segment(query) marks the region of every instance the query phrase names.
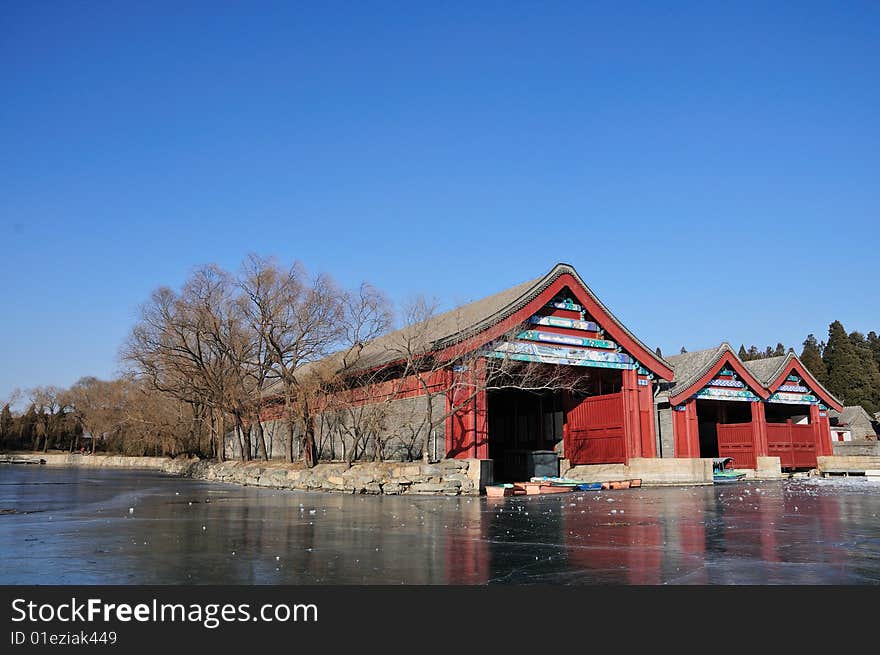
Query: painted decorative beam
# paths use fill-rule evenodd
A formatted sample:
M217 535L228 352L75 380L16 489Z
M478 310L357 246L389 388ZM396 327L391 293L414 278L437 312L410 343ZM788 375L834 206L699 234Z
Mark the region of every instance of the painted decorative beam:
M715 388L705 387L695 394L695 398L702 399L724 400L735 401L757 401L761 399L751 391L747 389L743 390L739 390Z
M573 336L534 330L528 330L517 335L517 338L531 341L537 341L555 343L576 346L585 346L597 348L612 349L617 349L617 345L614 341Z
M803 393L809 393L810 391L807 387L797 384L784 384L779 387L778 391L786 392Z
M587 321L547 316L532 316L529 320L530 323L537 325L542 325L566 328L591 332L600 332L601 328L598 324L592 321Z
M548 306L553 308L569 310L576 311L583 311L583 307L569 299L564 300L566 301L558 302L551 302Z
M798 404L818 404L819 401L817 397L811 394L800 394L792 393L776 392L769 397L767 401L769 403Z
M585 360L579 360L564 358L559 358L521 353L505 353L490 351L485 353L485 356L489 357L519 361L548 364L577 366L626 370L635 368L635 365L622 363Z
M604 368L634 369L639 366L628 354L620 352L607 352L582 348L572 348L557 346L542 345L530 342L502 342L494 345L487 355L499 358L507 357L521 361L530 361L570 365L603 367Z
M723 379L716 378L711 381L708 385L719 387L726 387L741 388L745 387L745 384L739 380Z

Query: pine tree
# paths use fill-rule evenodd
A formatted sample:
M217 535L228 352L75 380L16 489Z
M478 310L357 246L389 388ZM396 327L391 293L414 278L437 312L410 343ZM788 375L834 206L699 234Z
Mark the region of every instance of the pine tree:
M880 408L880 370L875 359L873 351L868 341L862 333L856 331L849 334L849 338L858 353L859 359L867 385L860 397L859 403L872 415Z
M780 342L778 342L775 349L773 353L773 356L783 356L786 354L786 350L784 345Z
M755 345L751 345L748 350L747 355L747 359L750 360L758 359L760 357L760 353L758 349Z
M0 413L0 448L6 449L10 447L10 444L13 439L13 427L14 423L9 405L7 402Z
M748 357L747 352L743 344L741 344L741 345L738 352L738 356L742 361L746 361Z
M827 386L831 392L847 405L861 404L870 414L876 412L876 389L880 382L880 374L872 375L872 371L865 367L861 350L846 332L843 325L837 320L829 325L829 337L825 350L823 359L828 370Z
M19 447L27 448L31 446L36 437L37 415L35 406L32 404L24 415L20 416L18 423L18 435Z
M867 336L867 343L873 354L876 363L880 366L880 337L874 331L870 331Z
M662 352L660 347L657 347L655 353L658 357L663 357Z
M812 333L807 336L803 344L803 349L800 358L805 367L815 376L818 381L824 385L827 383L828 371L822 357L818 342Z

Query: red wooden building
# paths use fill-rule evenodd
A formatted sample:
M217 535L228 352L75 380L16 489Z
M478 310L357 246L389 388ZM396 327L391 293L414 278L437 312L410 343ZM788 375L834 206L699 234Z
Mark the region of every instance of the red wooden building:
M570 265L558 264L547 275L455 311L471 318L454 333L438 340L441 349L465 343L467 349L485 355L473 370L476 389L484 386L463 409L449 416L445 431L448 457L490 459L494 462L496 479L514 478L521 469L517 462L531 453L557 452L573 464L626 463L631 457L656 457L653 397L656 382L673 378L668 363L644 344L611 313ZM495 390L479 382L491 360L501 359L577 368L584 380L580 394L562 390L537 392L508 388ZM513 330L514 340L497 340Z
M545 275L361 345L355 366L342 365L339 355L328 358L330 369L344 371L345 389L327 398L317 430L321 456L331 460L349 456L358 445L344 441L356 432L339 417L329 417L338 394L364 407L381 406L383 412L367 422L371 430L381 425L383 448L403 433L411 433L407 448L383 450L382 458L418 458L427 446L431 459L468 458L491 461L495 480L519 480L541 461L551 470L564 457L570 465L627 464L634 458L701 458L732 456L738 468L757 468L761 457L779 457L784 468L813 467L818 455L831 454L828 409L842 406L793 355L743 363L729 345L663 359L611 314L570 264L558 264ZM500 367L513 365L563 373L578 384L533 386L491 382ZM263 412L266 420L279 417L278 399ZM418 415L427 404L434 419L427 424Z
M743 362L727 343L715 348L668 357L675 373L674 381L666 390L671 410L675 457L733 457L737 468L756 468L760 457L779 457L782 469L814 468L820 455L831 455L831 439L828 412L829 408L838 409L842 404L822 386L794 354Z

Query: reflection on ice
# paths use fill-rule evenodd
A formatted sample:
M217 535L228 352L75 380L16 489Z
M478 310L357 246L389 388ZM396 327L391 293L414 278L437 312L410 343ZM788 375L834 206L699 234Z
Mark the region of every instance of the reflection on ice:
M65 468L3 468L0 489L0 547L4 553L0 583L119 584L219 583L464 584L547 582L565 584L796 584L877 583L880 579L880 484L863 478L803 479L780 483L745 483L724 486L578 492L548 496L517 496L498 499L352 496L248 488L172 478L140 471L80 471Z

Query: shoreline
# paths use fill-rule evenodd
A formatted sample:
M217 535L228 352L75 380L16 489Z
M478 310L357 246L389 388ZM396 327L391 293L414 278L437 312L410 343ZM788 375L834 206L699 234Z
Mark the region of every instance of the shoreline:
M192 458L144 457L114 455L89 455L38 452L5 454L0 455L0 464L65 467L113 468L154 470L181 477L259 487L307 491L322 491L355 494L478 496L485 485L478 476L486 472L480 460L448 459L427 465L421 462L370 462L356 463L349 467L346 463L331 462L320 463L308 470L302 464L272 461L235 461L217 462Z
M239 460L220 462L195 458L143 457L105 454L87 455L64 453L20 452L0 455L0 464L63 467L106 468L152 470L179 477L249 486L279 489L375 495L480 496L491 481L491 462L475 459L444 459L437 463L407 462L359 462L349 466L343 462L323 462L310 469L299 463L254 460L243 463ZM711 485L711 460L632 460L630 465L611 465L568 469L566 475L588 482L640 478L644 487ZM820 466L829 474L878 474L880 458L854 456L821 458ZM754 472L745 479L752 482L779 480L790 476L779 473L777 464L776 472ZM703 472L684 474L693 467L708 469Z

